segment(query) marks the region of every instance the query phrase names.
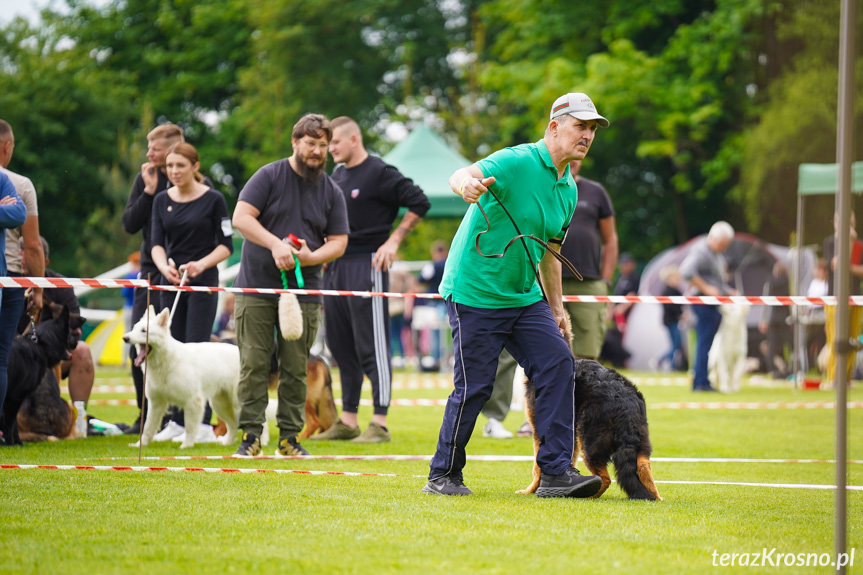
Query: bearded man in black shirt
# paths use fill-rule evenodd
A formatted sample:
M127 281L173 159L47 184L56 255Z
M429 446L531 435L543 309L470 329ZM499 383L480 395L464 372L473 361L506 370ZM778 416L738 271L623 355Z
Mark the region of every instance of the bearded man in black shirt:
M394 261L398 247L405 236L413 230L430 207L430 202L421 189L396 169L366 151L358 124L347 116L332 120L333 134L329 150L335 161L341 164L331 176L345 194L350 230L347 249L342 257L328 265L324 278L324 289L384 292L388 290L388 270ZM340 420L327 431L310 439L333 440L351 440L358 443L389 442L391 437L385 421L391 397L391 359L388 304L387 298L325 297L324 313L327 342L340 369L343 407ZM373 419L364 432L360 432L357 415L364 374L371 380L374 406ZM393 224L401 207L408 209L399 225L393 231Z

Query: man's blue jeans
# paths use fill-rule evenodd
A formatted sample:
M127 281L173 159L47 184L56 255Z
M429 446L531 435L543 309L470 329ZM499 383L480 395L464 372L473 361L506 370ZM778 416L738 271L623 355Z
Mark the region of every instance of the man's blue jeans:
M721 321L721 316L718 306L704 305L693 305L692 309L696 317L696 333L697 339L693 386L693 390L711 388L708 376L708 354Z

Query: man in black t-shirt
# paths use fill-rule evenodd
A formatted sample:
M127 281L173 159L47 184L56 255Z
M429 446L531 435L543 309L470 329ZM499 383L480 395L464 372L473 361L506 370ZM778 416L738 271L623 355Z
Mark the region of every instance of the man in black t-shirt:
M233 285L242 288L282 288L281 270L286 270L287 287L296 289L298 285L294 271L296 257L300 264L305 289L321 290L321 267L344 253L349 230L344 198L340 189L324 171L332 129L328 120L320 114L307 114L294 126L292 135L293 155L260 168L241 190L233 216L233 225L244 236L239 273ZM236 455L251 456L261 454L260 435L265 431L265 412L268 402L268 386L273 336L279 321L279 299L277 295L243 293L236 296L235 323L240 354L240 374L239 393L240 407L239 428L245 433ZM322 297L315 295L298 295L304 325L300 339L289 341L282 337L276 338L279 370L278 405L276 419L279 430L279 444L275 454L280 456L309 455L296 438L303 428L307 365L310 349L317 334ZM299 250L284 240L291 233L301 241Z
M578 191L578 201L561 252L575 267L585 279L581 282L564 267L562 271L563 295L608 296L619 252L614 210L610 196L602 185L579 175L581 161L570 161L570 169L576 180ZM572 319L572 352L577 357L592 359L598 358L604 340L607 322L606 303L566 302L565 306Z
M335 161L344 164L335 170L332 177L344 194L350 225L350 235L345 255L329 265L325 273L325 289L384 292L388 290L388 272L402 239L414 229L430 207L430 202L421 189L392 166L368 154L364 147L360 128L352 118L340 117L332 121L334 131L329 150ZM341 418L327 431L313 438L327 440L350 440L360 443L385 442L391 440L386 420L391 392L391 351L389 345L389 320L387 298L327 297L325 301L325 323L328 345L340 370L343 405ZM364 374L371 380L374 409L372 421L361 435L357 415ZM393 224L401 207L409 209L394 231Z

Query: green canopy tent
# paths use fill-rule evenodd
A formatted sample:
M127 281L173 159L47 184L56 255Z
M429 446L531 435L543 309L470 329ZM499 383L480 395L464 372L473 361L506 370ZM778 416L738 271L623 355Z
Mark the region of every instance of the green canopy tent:
M836 195L838 188L838 164L812 164L808 163L799 165L798 180L798 191L796 233L796 254L803 254L803 248L802 244L804 221L804 201L806 196L821 195ZM803 256L799 255L794 258L794 265L792 287L792 295L801 295L805 293L804 278L801 268ZM851 188L852 193L863 193L863 162L852 163ZM803 326L799 321L795 321L794 340L794 349L800 350L801 343L805 341L803 331ZM799 383L800 375L797 363L803 352L799 352L794 356L795 388ZM794 318L799 317L799 306L793 306Z
M804 200L806 196L817 195L835 195L838 189L838 164L806 164L799 165L797 215L796 234L798 251L800 250L803 234L804 216ZM863 193L863 162L852 163L852 174L851 191L855 193ZM801 293L801 285L795 285L797 295Z
M410 178L424 191L431 203L431 208L425 217L463 217L469 205L452 192L448 183L449 176L458 169L469 165L472 163L454 150L440 137L427 127L421 126L412 131L409 136L381 159L396 167L401 173Z

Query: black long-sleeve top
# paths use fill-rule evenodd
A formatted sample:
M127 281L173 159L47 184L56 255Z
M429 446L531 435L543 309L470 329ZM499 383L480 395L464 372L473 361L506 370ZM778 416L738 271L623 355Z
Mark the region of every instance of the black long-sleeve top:
M334 171L332 178L342 190L346 203L350 228L348 244L345 254L371 253L377 250L390 236L393 224L400 208L404 207L422 218L430 208L430 203L423 191L394 167L373 156L370 156L359 165L349 169L341 166Z

